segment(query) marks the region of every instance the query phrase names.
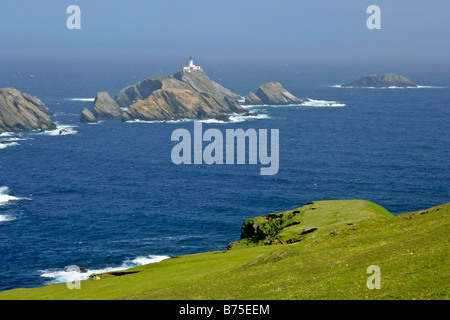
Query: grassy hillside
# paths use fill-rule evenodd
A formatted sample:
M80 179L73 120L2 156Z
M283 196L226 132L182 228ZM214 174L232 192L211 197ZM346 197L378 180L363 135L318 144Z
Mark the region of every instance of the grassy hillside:
M120 276L102 275L99 280L90 279L81 282L81 289L69 290L65 283L30 289L16 289L0 293L0 299L449 299L449 219L450 203L425 210L393 216L384 209L370 202L358 200L316 202L294 210L253 219L264 233L264 237L243 239L235 243L232 250L213 252L182 256L129 270L139 272ZM365 284L369 275L366 271L369 265L378 265L381 271L381 289L369 290ZM303 230L317 229L300 236Z
M327 201L311 202L304 206L296 209L279 213L272 213L266 216L262 216L248 219L244 222L241 232L242 239L228 245L228 249L247 247L258 245L281 244L293 243L302 241L313 233L315 236L330 232L334 228L339 225L350 224L369 218L375 217L382 218L393 218L393 215L383 208L371 202L362 200L351 200L339 201L333 200Z

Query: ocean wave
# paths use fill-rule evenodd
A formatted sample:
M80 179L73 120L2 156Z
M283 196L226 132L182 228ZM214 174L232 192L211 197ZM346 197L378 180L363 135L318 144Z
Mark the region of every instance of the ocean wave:
M8 215L0 215L0 223L11 221L15 220L16 218L13 217Z
M46 284L60 283L87 280L91 275L112 272L121 271L132 268L147 264L156 263L165 260L171 257L164 255L150 255L148 256L140 256L133 259L128 259L123 262L120 266L114 267L109 267L98 269L87 269L87 272L83 273L78 272L68 268L62 269L55 269L39 270L41 277L49 279Z
M280 108L283 107L300 107L304 106L317 107L343 107L347 105L345 104L330 100L317 100L308 98L307 97L303 103L296 104L276 105L250 105L244 106L249 109L255 108L268 107Z
M193 122L197 120L193 119L188 119L170 120L165 121L161 120L144 120L134 119L136 120L130 120L125 122L128 123L139 123L143 124L160 123L170 123L174 124L176 123Z
M9 141L22 141L29 140L29 138L25 138L21 136L16 136L6 139Z
M59 136L57 135L71 135L76 134L79 132L73 128L78 128L78 126L74 125L61 125L57 123L57 127L55 130L51 130L42 132L33 133L33 134L40 135Z
M27 198L20 198L8 195L9 191L10 191L8 187L4 186L3 186L1 187L0 188L0 206L6 205L6 204L11 201L26 200L30 200Z
M309 99L309 98L301 105L305 106L320 107L342 107L346 106L346 104L337 102L335 101L321 100Z
M0 149L4 149L11 146L16 146L20 144L16 142L19 141L23 141L28 140L31 138L21 136L21 135L16 133L8 132L9 133L4 133L0 134L0 138L1 137L5 138L1 141L0 142Z
M418 85L417 88L420 89L426 88L433 89L443 89L448 87L442 86L424 86Z
M18 146L20 144L16 142L12 142L10 143L5 143L7 144L0 143L0 149L4 149L8 147L14 146Z
M216 119L201 119L203 120L196 119L189 119L185 118L183 119L163 121L159 120L137 120L139 119L134 120L126 121L126 123L139 123L143 124L164 123L174 124L181 123L186 123L198 121L202 123L235 123L258 119L269 119L270 117L266 114L255 114L247 115L233 114L229 116L229 121L220 120Z
M266 114L257 114L243 115L235 114L229 116L229 121L225 121L216 119L210 119L200 120L200 122L205 123L222 123L226 124L227 123L238 123L251 120L265 119L269 119L270 117Z
M95 101L95 98L70 98L67 100L74 101L88 102L92 102Z
M92 122L86 123L84 124L91 125L97 125L102 123L105 121L100 120L96 122Z
M410 86L408 87L388 86L390 87L359 87L347 86L337 85L333 85L330 87L338 88L363 89L443 89L447 87L441 86L426 86L418 85L415 87Z
M236 122L240 122L252 120L265 119L271 119L269 118L271 117L266 114L251 114L249 115L234 115L230 116L230 122L234 123Z

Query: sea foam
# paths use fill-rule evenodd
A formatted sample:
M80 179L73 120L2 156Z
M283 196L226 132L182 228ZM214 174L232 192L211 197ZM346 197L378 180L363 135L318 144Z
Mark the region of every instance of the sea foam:
M415 87L411 86L405 87L392 86L386 87L360 87L348 86L344 86L337 84L338 85L333 85L330 87L338 88L342 88L347 89L345 88L356 89L443 89L447 87L439 86L428 86L418 85Z
M74 129L79 127L75 125L63 125L56 123L57 127L55 130L51 130L42 132L37 132L32 134L39 135L47 135L52 136L67 135L71 135L76 134L79 132L78 131Z
M95 101L95 98L69 98L70 101L78 101L87 102L91 102Z
M0 215L0 224L4 222L12 221L16 219L16 218L13 217L8 215Z
M202 123L235 123L247 121L252 120L262 119L266 119L271 118L265 114L255 114L247 115L233 114L229 116L229 121L225 121L216 119L205 119L201 120L195 119L182 119L162 121L160 120L134 120L126 121L126 123L135 123L146 124L163 123L171 124L184 123L188 123L198 121Z
M308 99L308 100L304 102L303 106L320 107L342 107L346 106L346 104L337 102L335 101L322 100Z
M277 108L282 107L301 107L305 106L312 107L342 107L346 106L346 104L330 100L317 100L308 98L302 103L297 104L277 105L250 105L244 106L249 109L264 107L273 107Z
M66 269L54 269L40 270L41 277L49 279L46 284L69 282L87 280L91 275L104 273L121 271L132 268L147 264L156 263L165 260L171 257L164 255L150 255L148 256L140 256L133 259L128 259L123 262L120 266L114 267L108 267L97 269L87 269L87 272L83 273Z
M20 198L8 195L9 191L9 188L5 186L1 186L3 187L0 187L0 206L2 206L6 204L11 201L15 201L24 199L25 198Z
M20 144L16 142L13 142L5 144L0 144L0 149L4 149L8 147L15 146L19 145Z

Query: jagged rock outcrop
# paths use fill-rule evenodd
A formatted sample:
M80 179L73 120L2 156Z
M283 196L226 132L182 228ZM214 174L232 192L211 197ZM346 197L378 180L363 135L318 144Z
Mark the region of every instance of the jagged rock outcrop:
M236 101L241 97L236 94L225 88L219 84L210 79L202 70L193 70L188 72L179 71L173 75L174 78L180 81L189 85L197 91L200 92L205 92L210 94L214 96L225 98L226 97L234 101Z
M241 97L213 81L199 67L193 68L183 68L183 69L168 77L149 78L133 85L125 88L116 95L115 100L121 108L128 108L122 117L122 121L141 120L153 121L151 120L165 121L179 119L201 119L214 118L229 121L228 115L235 113L247 113L247 110L240 106L236 101Z
M97 123L98 121L98 119L94 116L92 112L86 108L84 108L81 114L80 121L84 123Z
M123 89L116 95L115 100L120 107L125 108L129 108L133 104L139 100L143 100L147 98L155 91L160 89L175 88L180 88L189 89L190 86L178 80L171 76L167 77L151 77L135 84L127 87Z
M92 112L86 108L83 109L80 117L80 121L84 123L96 123L100 120L107 119L119 119L123 116L123 111L117 103L116 101L111 98L107 92L98 92L94 101Z
M159 89L153 92L149 97L144 100L139 100L131 106L123 115L122 121L139 120L144 120L149 121L156 120L163 121L179 119L194 119L219 118L225 114L240 113L248 112L238 104L227 97L218 97L205 92L198 92L193 89L169 88L165 89Z
M198 92L204 92L217 97L225 98L226 97L234 101L238 100L240 96L225 88L212 80L201 70L193 70L189 72L184 72L181 70L171 76L165 77L151 77L123 89L116 95L115 100L121 108L127 108L137 101L146 99L155 91L161 89L177 88L180 89L193 89Z
M250 92L245 98L245 104L250 105L262 105L263 103L261 99L253 92Z
M12 88L4 88L0 90L0 133L5 132L13 132L39 130L52 130L56 129L56 124L49 118L53 115L48 108L36 97L23 93L16 89Z
M280 83L276 82L269 82L259 87L256 93L250 92L245 98L244 105L281 105L298 104L302 104L304 101L296 97L284 88Z
M380 74L373 74L365 76L362 78L347 84L341 85L341 87L372 87L376 88L397 87L417 87L417 85L413 82L407 78L403 76L390 73L384 73Z
M93 108L92 113L97 119L117 119L122 117L123 111L117 103L111 98L107 92L98 92L95 99Z

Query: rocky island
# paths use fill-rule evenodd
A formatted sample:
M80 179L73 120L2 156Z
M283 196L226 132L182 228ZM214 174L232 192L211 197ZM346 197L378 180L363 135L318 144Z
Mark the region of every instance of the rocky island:
M347 84L341 85L341 87L367 87L378 88L399 87L403 88L412 87L417 87L417 85L413 82L407 78L403 76L390 73L384 73L380 74L373 74L365 76L362 78Z
M224 115L236 113L248 112L238 104L227 97L223 99L206 92L198 92L191 89L169 88L155 90L149 97L143 100L138 100L123 114L122 121L139 120L165 120L188 119L201 119L214 118L222 120Z
M18 132L38 130L44 131L56 129L56 124L49 118L53 115L45 104L36 97L24 93L14 88L4 88L0 90L0 133L7 132Z
M92 112L86 108L83 109L81 116L80 121L86 123L96 123L100 120L107 119L119 119L122 117L123 111L117 103L117 102L113 100L107 92L98 92L94 101Z
M229 121L229 115L236 114L242 114L253 115L238 103L242 97L217 83L209 78L200 66L195 66L191 57L188 65L172 75L164 77L151 77L126 87L118 92L113 101L107 93L97 93L92 112L86 108L82 111L80 122L95 123L100 119L120 118L124 121L167 121L183 119L217 119L221 121ZM260 86L255 92L250 92L245 98L243 105L302 105L310 99L302 100L288 91L278 82L270 82Z
M226 122L229 115L237 113L241 114L249 112L237 103L239 96L210 79L199 66L195 66L191 57L188 65L172 75L164 77L151 77L122 89L113 100L108 96L97 94L92 112L85 108L82 112L80 120L86 123L94 123L101 119L120 118L124 121L142 120L147 121L167 121L181 119L219 119Z
M121 108L128 108L122 116L123 121L141 120L152 121L167 121L181 119L207 119L214 118L226 121L227 115L238 113L247 113L247 110L240 106L237 102L239 96L210 79L199 66L195 66L191 57L188 65L171 76L156 78L149 78L134 85L128 87L120 91L117 95L115 99Z
M245 98L244 105L280 105L301 104L305 101L298 98L285 89L283 87L279 82L270 82L260 86L255 93L251 91Z

